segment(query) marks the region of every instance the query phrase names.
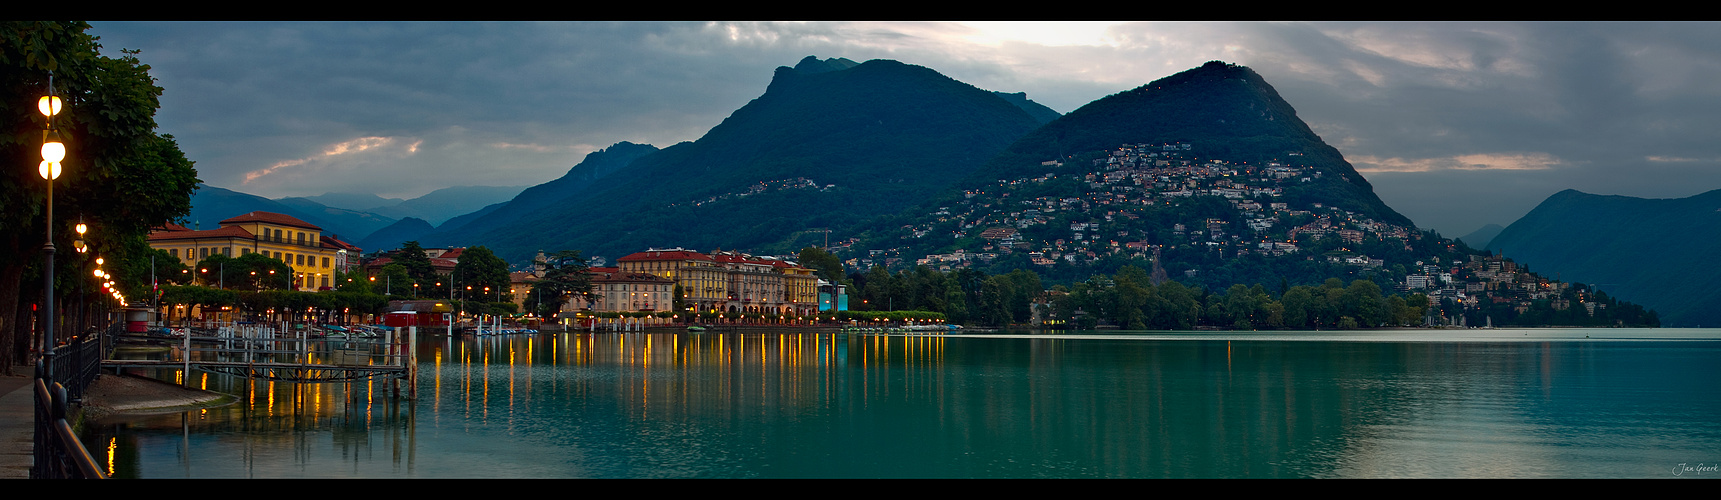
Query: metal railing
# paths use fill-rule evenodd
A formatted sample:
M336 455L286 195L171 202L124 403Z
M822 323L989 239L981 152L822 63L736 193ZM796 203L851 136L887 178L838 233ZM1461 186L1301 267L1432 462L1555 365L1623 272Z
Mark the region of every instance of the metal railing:
M34 449L34 464L30 473L31 479L106 479L106 476L75 434L67 419L69 396L66 387L57 382L50 382L44 377L46 371L39 366L38 377L35 381L35 413L36 427Z
M79 400L98 374L105 351L104 346L110 335L99 334L56 347L44 355L37 364L34 395L35 399L35 419L34 464L30 473L31 478L106 478L75 434L67 419L68 407L72 401Z
M104 346L107 335L98 335L56 347L43 357L43 363L50 368L50 372L46 374L49 381L60 383L66 387L73 400L81 399L85 390L94 380L99 373L101 362L105 354Z

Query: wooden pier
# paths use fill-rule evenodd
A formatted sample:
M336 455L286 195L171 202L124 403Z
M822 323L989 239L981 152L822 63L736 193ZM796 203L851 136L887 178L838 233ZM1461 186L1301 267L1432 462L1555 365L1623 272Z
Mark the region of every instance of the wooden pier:
M348 382L385 376L406 383L409 398L416 398L417 361L415 352L417 327L390 328L375 336L355 336L348 338L317 338L307 329L281 331L266 327L221 328L212 335L150 336L124 336L133 339L143 339L167 350L165 359L116 359L120 351L101 362L102 367L123 368L156 368L179 369L188 374L192 369L249 378L306 383Z

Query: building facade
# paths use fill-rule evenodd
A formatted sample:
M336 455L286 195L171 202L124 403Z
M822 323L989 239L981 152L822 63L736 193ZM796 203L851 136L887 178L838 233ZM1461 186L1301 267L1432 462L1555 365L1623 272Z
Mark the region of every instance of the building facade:
M322 236L320 227L283 214L255 211L221 221L219 230L193 230L171 224L151 233L148 239L150 247L163 250L187 265L193 265L213 254L235 258L255 252L282 261L293 271L292 288L305 292L331 288L335 274L350 257L357 255L359 248L334 238Z
M730 312L754 314L814 315L819 310L818 281L814 271L787 260L755 256L733 251L714 251L708 254L678 248L668 249L650 249L617 259L619 270L624 273L644 273L664 278L682 287L683 299L688 307L700 312Z

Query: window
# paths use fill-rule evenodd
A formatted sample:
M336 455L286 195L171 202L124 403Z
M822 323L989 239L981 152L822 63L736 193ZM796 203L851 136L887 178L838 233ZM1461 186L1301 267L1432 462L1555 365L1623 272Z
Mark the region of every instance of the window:
M199 257L200 259L208 257L208 247L204 247L199 249Z
M222 250L222 254L225 256L230 257L232 256L231 249L233 247L223 247Z
M179 253L179 249L175 248L174 248L170 250L172 255L175 259L180 259Z
M326 257L322 257L322 265L321 267L325 268L329 268L330 266L330 258L325 256Z
M296 258L296 265L302 266L305 265L305 255L299 254Z
M302 232L297 232L297 241L299 245L306 245L306 235Z

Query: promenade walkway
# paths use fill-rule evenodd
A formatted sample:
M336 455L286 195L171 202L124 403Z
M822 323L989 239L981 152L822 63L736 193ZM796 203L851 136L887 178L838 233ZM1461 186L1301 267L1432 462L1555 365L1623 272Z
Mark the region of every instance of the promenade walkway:
M33 462L34 410L33 379L31 375L34 366L14 366L11 374L0 374L0 479L28 479Z

